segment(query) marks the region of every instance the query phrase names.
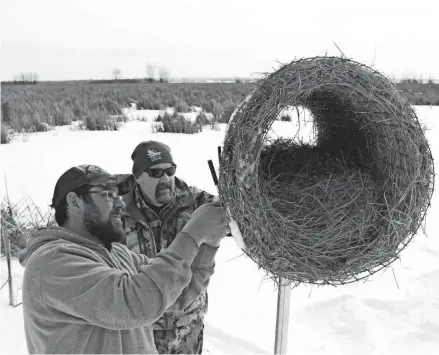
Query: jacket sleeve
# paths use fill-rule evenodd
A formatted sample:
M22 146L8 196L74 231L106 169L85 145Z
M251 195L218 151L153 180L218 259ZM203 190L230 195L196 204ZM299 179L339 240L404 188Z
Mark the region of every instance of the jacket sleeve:
M192 273L192 277L189 284L185 287L176 301L167 311L174 311L179 312L183 311L197 299L203 291L207 289L211 277L214 273L215 269L215 265L214 258L219 248L216 248L203 244L200 249L191 266ZM144 255L138 254L134 254L136 258L139 258L139 264L147 264L150 260Z
M120 330L134 328L151 324L158 320L169 307L174 304L184 288L190 283L192 275L191 267L177 252L165 251L149 262L139 266L138 273L132 276L126 272L109 266L103 262L93 252L62 245L45 251L41 256L44 261L40 273L41 290L43 301L48 305L70 316L84 320L90 323L107 329Z
M176 311L178 312L183 311L195 301L208 286L211 277L214 273L215 269L215 265L214 258L218 249L206 245L202 245L198 254L191 266L192 276L190 283L183 291L175 303L170 309L172 311Z

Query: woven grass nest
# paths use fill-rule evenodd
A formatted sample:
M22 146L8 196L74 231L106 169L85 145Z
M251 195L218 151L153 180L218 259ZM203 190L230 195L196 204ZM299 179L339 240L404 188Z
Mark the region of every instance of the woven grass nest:
M390 265L416 233L424 218L434 189L434 167L432 155L423 130L409 102L385 76L364 65L348 59L336 57L316 57L293 61L259 81L249 97L237 107L228 126L220 159L218 192L227 210L228 219L236 221L242 235L245 253L267 272L268 276L278 282L282 278L293 284L305 283L338 285L360 280ZM267 134L281 111L291 106L308 108L313 120L315 146L287 139L268 140Z

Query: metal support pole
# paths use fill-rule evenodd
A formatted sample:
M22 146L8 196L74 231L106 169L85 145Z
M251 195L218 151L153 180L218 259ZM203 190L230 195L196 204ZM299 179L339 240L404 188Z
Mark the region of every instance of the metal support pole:
M281 286L286 284L287 280L281 278L281 285L279 286L278 295L277 311L276 324L275 345L274 352L276 354L286 354L287 348L288 333L290 306L290 302L291 288L289 283L285 286Z
M11 257L10 242L8 237L5 232L2 232L5 251L7 260L8 274L9 294L9 304L14 307L13 287L12 277L11 270Z

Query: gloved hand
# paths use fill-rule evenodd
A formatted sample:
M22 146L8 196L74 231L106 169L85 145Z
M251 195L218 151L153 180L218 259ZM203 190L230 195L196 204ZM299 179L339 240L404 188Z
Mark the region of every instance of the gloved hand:
M225 215L225 213L219 201L215 201L201 206L194 211L186 225L183 227L182 232L189 234L197 243L199 247L203 243L215 247L219 246L220 242L230 230Z
M231 234L231 230L229 226L227 226L226 229L226 237L233 237L232 232ZM212 202L220 202L220 200L219 196L215 195L213 199L212 198Z

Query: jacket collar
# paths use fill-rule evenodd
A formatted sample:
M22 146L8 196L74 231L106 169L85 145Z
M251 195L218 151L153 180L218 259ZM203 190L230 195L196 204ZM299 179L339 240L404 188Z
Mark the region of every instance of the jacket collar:
M30 256L39 248L46 244L57 241L65 241L86 247L97 252L106 254L105 249L103 245L88 238L79 235L63 227L54 226L52 227L37 229L32 229L29 233L26 243L26 247L19 252L19 261L21 265L25 266Z

